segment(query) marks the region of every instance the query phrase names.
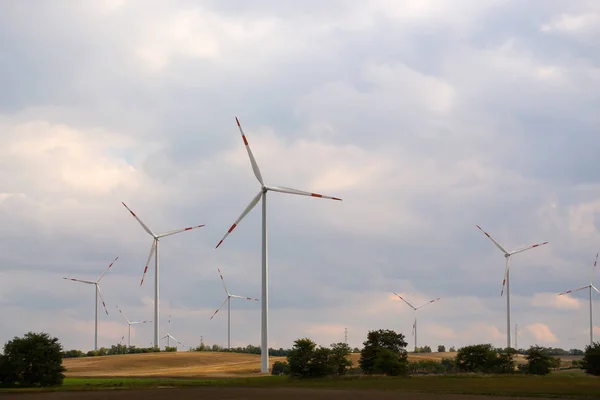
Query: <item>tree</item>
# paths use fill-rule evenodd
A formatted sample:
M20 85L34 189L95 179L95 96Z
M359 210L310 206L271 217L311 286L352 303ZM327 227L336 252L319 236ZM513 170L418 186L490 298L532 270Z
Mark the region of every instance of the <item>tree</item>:
M438 353L442 353L446 352L446 349L444 345L438 345L437 350Z
M454 346L452 346L451 348L450 346L449 352L456 352L456 350Z
M302 338L296 340L287 358L287 361L289 365L290 374L294 376L305 377L310 375L310 366L316 345L310 338Z
M369 331L359 360L359 366L363 373L370 374L384 373L390 375L406 374L408 370L408 362L406 348L407 343L404 339L404 335L390 330L380 330L376 331Z
M29 332L22 338L16 337L4 345L4 354L0 360L0 382L4 385L16 385L26 387L59 385L63 383L65 369L62 365L63 354L62 347L57 338L52 338L46 333L37 333Z
M338 343L331 344L331 351L329 357L329 362L332 368L333 373L339 375L344 375L347 371L352 365L352 362L348 358L351 353L351 348L346 344L342 342Z
M544 348L536 345L537 346L531 346L527 353L525 357L528 361L525 369L526 373L530 374L539 375L545 375L549 374L553 365L553 359Z
M271 374L274 375L283 375L288 373L289 366L287 362L280 361L276 361L273 365L271 370Z
M312 377L324 377L333 374L333 369L330 363L330 358L331 350L328 348L320 346L320 347L314 350L309 364L309 375Z
M459 349L456 358L456 364L459 370L465 372L496 373L513 373L515 368L514 358L516 351L511 348L499 351L490 344L480 344L463 347Z
M600 342L595 342L590 345L586 345L584 355L581 364L582 369L587 373L596 376L600 376Z

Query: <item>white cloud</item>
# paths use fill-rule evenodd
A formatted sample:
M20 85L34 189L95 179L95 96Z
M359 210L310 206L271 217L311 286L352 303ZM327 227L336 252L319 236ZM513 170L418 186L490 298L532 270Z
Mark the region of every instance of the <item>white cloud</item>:
M554 334L546 324L540 323L535 323L526 326L526 330L532 335L534 339L542 345L547 345L556 343L559 341L555 334Z
M559 296L555 293L536 293L531 300L531 305L535 307L544 307L560 309L579 309L581 306L580 302L578 299L565 295Z

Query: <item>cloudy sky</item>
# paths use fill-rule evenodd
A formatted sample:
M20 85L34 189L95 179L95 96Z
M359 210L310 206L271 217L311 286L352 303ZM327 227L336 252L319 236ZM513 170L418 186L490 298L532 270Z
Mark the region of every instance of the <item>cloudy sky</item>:
M384 328L404 332L411 343L412 311L391 293L395 291L420 304L440 296L442 300L419 310L419 344L455 346L477 343L506 344L505 299L500 297L505 258L475 226L479 224L509 249L546 240L550 244L512 257L512 321L519 326L518 344L583 348L589 339L587 292L559 298L556 293L588 284L596 252L600 250L599 108L600 104L600 6L597 1L388 1L304 1L293 5L277 1L77 1L18 1L0 3L0 236L0 342L31 330L50 332L68 348L93 349L94 288L61 279L67 277L95 280L116 256L121 256L100 284L110 315L100 314L99 346L117 343L128 329L114 306L119 305L130 319L153 319L153 268L141 288L139 283L152 240L121 204L125 202L157 233L200 223L207 226L161 241L161 336L169 332L185 344L226 344L226 313L208 319L224 298L217 267L234 294L260 298L260 207L253 210L218 250L214 247L259 189L234 120L239 117L267 184L287 186L342 197L343 202L269 193L270 347L289 347L296 338L308 336L323 345L343 341L346 326L349 345L360 346L368 330ZM260 303L233 301L232 345L260 344ZM152 340L152 325L135 328L131 344L148 347ZM595 335L600 339L600 311L596 311Z

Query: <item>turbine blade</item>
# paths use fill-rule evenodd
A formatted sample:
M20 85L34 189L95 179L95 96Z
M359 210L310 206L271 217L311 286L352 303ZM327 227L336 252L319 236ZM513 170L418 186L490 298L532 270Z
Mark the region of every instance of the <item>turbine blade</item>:
M545 242L539 243L521 248L510 253L510 255L513 255L527 250L532 249L539 246L547 244L548 243L547 241Z
M122 311L118 306L117 304L116 308L117 308L119 312L127 322L127 323L131 325L132 324L137 323L135 322L130 322L123 312Z
M503 295L504 289L506 282L508 274L510 257L509 255L507 258L506 256L506 263L504 276L503 280L501 294L501 298Z
M289 194L301 195L320 198L336 200L341 201L342 199L340 198L309 192L299 190L291 188L278 186L268 186L267 189L278 192Z
M249 205L245 208L243 212L240 216L229 229L222 239L221 240L217 245L216 248L218 248L223 242L230 233L236 228L239 223L256 205L260 199L262 195L262 189L252 200Z
M572 290L568 290L557 295L560 295L558 296L571 293L581 290L586 289L590 287L590 285L588 285Z
M142 286L148 269L148 267L152 258L155 253L154 253L156 246L157 241L154 238L150 251L148 259L144 269L143 274L141 281L140 286Z
M395 292L393 293L402 300L412 308L416 310L415 306L414 306L406 300L401 296Z
M230 294L227 287L226 286L225 281L224 283L224 279L221 272L219 268L218 269L220 276L220 278L222 282L224 288L228 296L230 296Z
M130 208L123 202L122 203L136 220L138 221L147 233L154 237L156 237L156 235L144 224Z
M423 307L436 301L440 300L440 298L435 298L437 299L434 299L420 306L416 307L416 309L419 309Z
M98 283L96 283L96 287L97 291L100 296L101 301L107 315L108 315L108 313L105 302L103 298L102 294L100 290L100 287Z
M160 238L172 235L186 231L192 230L198 228L200 228L206 226L203 224L202 225L194 226L181 229L174 230L163 234L158 235L157 237Z
M96 282L84 280L82 280L74 278L69 278L63 277L63 279L69 280L82 283L89 284L95 284Z
M97 282L101 282L100 281L109 270L116 261L117 261L119 257L118 255L115 259L108 267L104 272L99 278L97 281Z
M592 284L592 288L599 294L600 294L600 290L599 290L594 286Z
M249 300L259 301L260 300L256 298L252 298L243 296L233 295L229 295L231 296L229 297L242 299Z
M258 166L256 161L251 150L247 140L240 123L237 117L236 116L236 121L246 148L252 167L255 176L261 185L264 186L264 182Z
M493 238L485 231L478 225L476 225L493 243L505 254L510 254L506 249Z
M597 253L595 261L593 265L590 280L590 284L594 285L593 284L593 281L595 273L599 253Z
M210 318L211 321L213 318L219 311L228 300L229 298L228 296L221 304L219 307L213 314Z

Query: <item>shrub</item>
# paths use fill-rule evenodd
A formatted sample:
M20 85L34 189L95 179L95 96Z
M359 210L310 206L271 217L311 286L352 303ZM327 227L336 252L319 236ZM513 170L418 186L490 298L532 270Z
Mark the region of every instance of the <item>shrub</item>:
M63 357L66 358L70 358L83 357L87 354L84 353L80 350L72 349L74 350L70 350L63 352Z
M177 352L177 347L175 346L165 346L165 352Z
M380 330L376 331L369 331L361 353L359 365L364 374L406 375L408 372L408 365L407 354L405 349L407 344L404 340L404 335L390 330Z
M289 373L289 365L287 362L279 361L275 361L273 365L271 370L271 374L274 375L284 375Z
M525 372L529 374L540 375L545 375L549 374L553 365L553 357L550 356L545 349L541 347L536 345L537 346L531 346L526 355L527 363L524 369Z
M446 352L446 349L444 345L438 345L437 350L437 352L441 353Z
M62 347L57 338L52 338L46 333L37 333L29 332L22 338L16 337L4 345L4 354L0 360L0 382L6 386L38 387L59 385L63 383L65 369L62 365Z
M456 358L456 365L460 371L467 372L492 373L513 373L515 369L514 357L517 351L511 348L499 351L490 344L480 344L476 345L466 346L458 350Z
M595 342L585 347L584 357L581 361L581 366L584 371L589 374L596 376L600 376L600 342Z

